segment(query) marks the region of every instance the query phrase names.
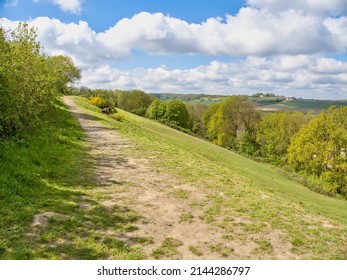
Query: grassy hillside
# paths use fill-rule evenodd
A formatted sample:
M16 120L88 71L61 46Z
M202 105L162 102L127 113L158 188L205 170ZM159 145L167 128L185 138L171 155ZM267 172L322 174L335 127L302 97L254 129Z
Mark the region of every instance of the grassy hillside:
M347 201L334 199L312 192L305 187L287 178L278 170L272 166L258 163L202 140L190 136L162 125L156 122L123 112L127 119L123 122L118 122L98 113L96 108L90 105L83 98L77 98L78 103L86 108L105 123L113 128L136 144L136 149L127 151L133 156L151 158L159 171L174 175L191 184L202 189L211 191L207 201L197 201L190 207L201 207L204 213L200 218L207 223L217 226L227 232L225 238L239 239L246 243L251 240L259 245L259 250L269 253L277 247L274 243L276 238L287 243L287 249L301 258L336 259L347 259Z
M256 97L250 96L249 99L250 101L254 102L257 107L267 106L270 105L274 105L279 104L279 103L284 101L285 99L286 98L282 96L266 97Z
M261 107L262 110L266 110L277 111L286 110L305 111L309 111L318 112L324 109L327 109L332 106L340 107L343 106L347 106L347 101L322 100L300 99L296 99L298 100L285 100L281 102L274 104L265 104L265 106Z
M99 113L99 109L92 106L83 98L77 98L78 103L97 119L116 130L133 144L121 152L126 156L151 159L154 169L164 174L169 174L206 193L206 197L200 199L192 194L191 209L199 209L201 221L224 232L223 238L227 241L234 240L246 248L250 243L257 246L249 252L248 258L272 258L279 249L290 252L293 257L307 259L347 259L347 202L319 195L288 179L273 167L255 162L202 140L195 138L152 121L124 112L125 121L119 122ZM116 207L110 210L101 203L97 183L94 178L93 159L90 154L83 131L62 103L58 102L55 110L51 111L42 127L21 140L0 142L0 259L140 259L146 257L139 247L128 245L107 232L113 231L125 233L135 229L134 225L142 214ZM224 253L223 244L211 244L210 249ZM192 220L191 215L179 217L183 220ZM185 197L188 193L179 193L174 195Z
M141 254L114 238L101 239L101 234L97 231L107 231L110 227L122 229L131 223L129 217L116 211L109 213L99 202L89 195L96 186L93 179L92 161L86 143L84 133L76 121L61 102L57 102L56 107L47 114L43 126L19 140L0 141L0 259L102 259L107 257L111 251L115 258L128 259L141 258ZM92 211L87 211L82 206L87 203L93 206Z

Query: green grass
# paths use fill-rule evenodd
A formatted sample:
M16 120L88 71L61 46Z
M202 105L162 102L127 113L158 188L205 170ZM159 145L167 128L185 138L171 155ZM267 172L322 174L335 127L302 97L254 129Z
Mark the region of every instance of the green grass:
M113 128L136 144L136 148L128 151L130 156L144 158L152 158L151 162L158 171L173 175L186 183L191 184L210 193L204 209L203 220L214 225L222 227L225 231L231 233L237 229L239 235L232 235L233 239L250 240L257 234L257 240L267 240L267 236L273 231L280 232L282 243L289 244L298 257L320 259L347 259L347 202L315 193L297 182L291 180L283 175L281 170L269 165L256 162L203 140L198 139L167 127L161 124L120 110L125 116L124 122L118 122L102 114L82 98L77 98L77 102L91 113L101 119L104 123ZM270 251L270 245L264 242L257 246ZM235 222L227 217L236 217L242 221ZM193 197L195 193L191 193L188 197Z
M181 256L177 248L183 245L183 242L177 239L170 237L166 237L168 238L165 238L161 246L152 251L152 256L156 259L161 259L165 258L170 259L177 259Z
M217 253L222 257L226 258L228 257L233 253L234 249L224 245L225 244L219 243L215 244L208 244L208 246L212 253L213 252Z
M189 247L189 251L191 251L194 255L198 256L202 256L204 255L202 251L198 248L191 245Z
M236 242L255 242L253 257L263 253L273 254L275 245L269 237L273 231L281 235L277 242L283 242L300 258L323 259L347 259L347 202L318 194L284 176L282 171L269 165L258 163L227 150L149 120L118 110L125 116L125 120L119 122L102 114L82 98L77 98L78 103L87 108L88 112L132 141L136 148L123 150L133 157L150 158L156 172L168 174L207 193L206 200L191 203L202 210L200 219L210 225L219 227L225 231L224 239ZM57 102L56 107L46 116L42 127L19 140L0 141L0 259L141 259L146 257L139 251L106 232L124 233L137 230L134 224L142 215L124 207L105 207L100 202L101 198L93 179L93 166L83 131L61 102ZM169 238L152 253L154 258L178 258L181 241ZM224 258L233 253L232 248L224 248L221 242L210 246L211 251L218 253ZM171 192L174 197L187 200L194 200L194 192L177 189ZM34 216L41 213L53 213L42 226L32 226ZM152 239L139 236L135 243L141 244L153 243ZM193 218L191 212L180 217L182 222L191 222ZM88 203L88 208L80 207L83 202Z
M188 199L189 197L190 192L186 190L182 189L175 189L172 193L175 198L184 199Z
M262 240L256 240L256 242L258 245L258 246L254 251L254 253L258 253L256 254L263 253L272 253L273 251L273 247L270 241L268 240L260 239Z
M109 209L102 206L95 195L92 164L86 144L84 133L76 121L61 102L57 101L55 107L46 115L42 126L19 140L14 139L0 142L0 259L99 259L110 258L133 259L144 258L141 253L115 238L106 236L103 232L110 230L122 232L134 230L133 222L138 218L137 214L128 209L123 209L116 207ZM53 214L41 225L32 225L35 215L49 212ZM85 209L79 205L85 200L91 205L90 209Z
M180 222L188 222L189 224L193 222L194 217L190 211L189 213L185 213L180 216Z
M281 96L276 96L278 97L249 97L249 100L255 103L256 105L262 107L260 106L274 105L279 104L285 100L285 97Z
M316 109L327 109L332 106L336 106L339 107L343 106L347 106L347 101L342 101L324 100L320 100L302 99L298 99L296 100L287 100L282 102L282 105L287 107L290 108L295 108Z
M302 99L299 99L295 100L284 100L284 101L272 104L267 104L265 103L261 106L266 106L263 109L268 105L270 106L272 111L281 110L292 110L299 111L314 112L318 112L322 110L327 109L332 106L340 107L343 106L347 106L347 101L322 100Z

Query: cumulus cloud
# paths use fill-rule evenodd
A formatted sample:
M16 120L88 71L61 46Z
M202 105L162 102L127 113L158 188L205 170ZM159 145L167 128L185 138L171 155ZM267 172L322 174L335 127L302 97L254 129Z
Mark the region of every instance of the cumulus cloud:
M160 14L139 13L130 19L123 19L110 29L100 35L105 42L109 42L110 46L126 45L130 48L140 48L152 54L191 53L195 54L220 55L258 55L281 54L309 54L321 52L335 52L345 47L337 44L333 37L338 34L332 33L335 31L339 34L346 31L347 27L342 25L339 30L332 24L326 26L325 21L320 17L308 15L292 10L286 11L280 14L273 14L268 11L249 8L242 8L236 16L227 15L224 23L219 19L211 18L200 24L189 24L185 21Z
M140 68L124 71L107 66L102 66L96 69L89 69L85 71L82 83L92 88L108 87L112 89L121 88L139 88L149 92L169 92L223 94L253 94L260 91L273 92L289 96L293 95L308 98L332 98L339 99L346 98L347 90L347 63L324 57L300 55L298 56L278 56L271 58L263 58L250 56L243 60L231 63L225 63L213 60L210 64L188 69L168 69L162 66L155 68Z
M39 40L49 55L63 54L71 56L77 65L83 69L83 79L81 84L94 88L139 88L152 92L189 92L235 94L248 94L261 91L269 91L281 94L315 98L347 98L347 63L330 58L323 58L321 53L345 53L347 49L347 16L331 17L286 8L280 9L278 13L266 8L259 9L251 7L243 8L235 15L228 15L223 19L211 18L199 24L194 24L159 13L153 14L143 12L121 20L109 29L99 33L95 32L84 20L74 23L64 23L57 19L42 17L32 19L28 25L37 27ZM131 58L134 50L141 50L148 54L157 56L174 54L187 55L198 54L212 57L222 55L237 57L237 62L225 63L215 60L208 64L189 69L171 69L167 67L139 68L125 71L113 67L117 61ZM17 23L4 19L1 25L13 28ZM253 0L254 5L271 1ZM308 0L304 3L312 3Z
M55 5L59 6L59 8L63 11L68 11L77 14L81 12L81 10L82 0L51 0Z
M247 3L252 7L263 9L267 9L273 12L279 12L287 10L299 10L307 13L326 14L335 16L347 14L347 0L289 0L291 1L285 0L247 0Z
M123 45L115 46L110 47L108 43L101 38L99 34L98 34L89 27L88 23L84 21L80 21L77 23L64 23L57 19L53 19L46 17L38 17L27 23L32 27L37 28L38 41L40 41L46 53L50 55L56 55L61 54L71 56L78 65L81 66L91 65L94 63L102 63L109 60L120 60L130 57L132 50ZM18 24L17 22L4 19L2 25L13 30Z
M211 18L200 24L190 24L185 21L158 13L152 14L143 12L121 20L113 27L103 32L97 33L90 28L87 22L81 21L77 23L63 23L59 20L42 17L31 20L29 24L38 28L39 39L49 52L58 50L76 57L82 62L88 63L93 60L112 59L117 60L130 58L133 49L140 49L148 53L157 55L172 54L191 54L240 56L289 55L344 52L347 48L347 17L331 18L324 19L313 15L307 15L291 10L276 15L266 11L249 8L242 8L236 16L227 15L224 22L220 19Z
M82 4L83 0L49 0L52 4L57 5L60 9L61 10L65 12L70 12L75 14L79 14L81 12L82 8ZM37 3L43 1L41 0L33 0L34 3Z

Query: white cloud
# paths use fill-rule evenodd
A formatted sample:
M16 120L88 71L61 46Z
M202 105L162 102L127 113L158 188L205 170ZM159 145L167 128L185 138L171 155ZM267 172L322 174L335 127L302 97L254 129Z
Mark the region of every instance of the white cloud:
M347 46L347 41L338 38L346 37L347 31L346 18L329 18L329 22L319 16L305 15L292 10L283 12L275 15L270 12L248 8L242 8L236 16L228 15L223 23L220 19L211 18L200 24L189 24L185 21L160 14L139 13L130 19L123 19L110 29L98 35L101 40L111 48L120 47L130 50L137 48L153 54L181 54L185 53L213 55L224 55L241 56L248 55L301 54L312 54L322 52L336 52L344 50Z
M94 63L101 63L108 60L118 60L128 58L131 54L131 50L122 45L110 47L108 46L108 42L103 41L97 33L93 31L85 21L80 21L77 23L64 23L57 19L51 19L47 17L38 17L29 22L30 26L37 28L38 40L44 48L45 52L50 55L62 54L71 56L78 65L81 66L91 65ZM12 29L16 27L18 23L4 19L1 25Z
M236 16L227 15L224 20L211 18L200 24L191 24L179 19L161 14L140 13L129 19L123 19L109 29L97 34L84 20L77 23L64 23L59 20L42 17L32 19L29 24L38 28L38 38L49 55L62 54L71 56L77 65L83 69L83 77L82 84L94 88L138 88L154 92L192 92L233 94L238 93L245 94L263 91L281 94L315 98L347 98L347 63L330 58L323 58L321 53L344 53L347 49L347 17L330 17L305 13L293 10L283 10L276 14L267 9L242 8ZM239 57L235 63L225 63L216 61L190 69L170 69L164 66L152 68L138 68L126 71L117 69L111 66L118 61L131 58L134 48L153 55L182 54L197 54L209 56L224 55ZM16 23L5 19L1 24L13 28Z
M4 7L7 8L9 8L14 7L18 5L18 0L6 0Z
M83 0L48 0L53 3L51 4L57 5L60 9L61 10L65 12L70 12L75 14L79 14L82 10L82 4ZM43 1L41 0L33 0L34 3L37 3Z
M160 14L139 13L130 19L123 19L110 29L100 35L104 42L108 42L111 47L123 45L129 48L140 48L153 54L188 53L214 55L257 55L280 54L309 54L321 52L334 52L341 49L341 45L336 45L331 31L320 17L302 14L293 10L284 12L278 15L265 11L248 8L242 8L236 16L227 15L225 23L218 19L211 18L200 24L189 24L185 21ZM346 32L347 27L342 27L337 33Z
M330 98L343 99L347 98L347 63L331 59L323 58L316 56L304 56L279 56L272 58L247 57L246 59L231 63L225 63L217 61L213 61L209 64L190 69L176 69L170 70L163 66L156 68L139 68L127 71L123 71L107 66L86 70L83 74L82 84L92 88L126 88L130 89L139 88L149 92L167 92L225 94L252 94L259 91L272 92L289 96L299 96L307 98L319 98L326 99Z
M269 12L244 7L236 16L227 15L224 22L219 19L211 18L200 24L190 24L182 20L161 14L140 13L129 19L122 19L113 27L101 33L97 33L90 28L87 22L81 21L77 23L63 23L59 20L42 17L31 20L30 25L37 27L40 40L49 54L58 50L75 57L82 62L98 61L111 59L115 60L128 59L134 49L139 49L151 54L159 55L170 54L200 54L204 55L257 56L287 54L291 55L344 52L347 48L347 17L333 18L323 18L311 15L305 15L292 10L275 15Z
M343 15L347 13L347 0L289 0L291 1L285 0L247 0L247 3L252 7L263 9L267 9L273 12L278 12L288 10L300 10L307 13L326 14L335 16L339 15Z
M81 10L82 0L51 0L54 4L59 6L59 8L63 11L68 11L77 14L81 12Z

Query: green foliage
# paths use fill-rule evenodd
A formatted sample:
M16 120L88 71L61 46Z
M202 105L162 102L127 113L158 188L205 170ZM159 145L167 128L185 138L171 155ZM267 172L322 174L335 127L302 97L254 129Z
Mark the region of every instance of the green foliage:
M144 91L138 90L134 90L130 91L119 91L117 94L117 107L120 107L119 108L138 115L143 116L146 114L147 109L150 105L154 99L154 97L143 92Z
M187 112L188 110L189 119L188 128L195 134L199 136L206 137L207 137L207 130L205 125L203 121L203 116L205 112L209 108L207 105L200 103L196 103L192 105L186 103Z
M164 121L170 123L186 128L188 127L189 117L187 109L185 105L182 101L178 100L170 100L166 102L166 112L164 117Z
M267 115L263 118L256 128L257 134L257 140L260 146L261 156L275 163L279 163L286 154L291 139L298 131L303 125L307 124L312 117L312 115L305 114L300 112L278 112Z
M252 145L255 138L255 126L260 120L260 115L255 109L254 105L243 96L233 96L226 99L218 108L214 107L206 112L204 116L205 121L204 122L208 124L208 133L213 142L221 146L228 148L233 148L237 149L240 145L242 147ZM215 109L215 113L211 114ZM248 148L244 150L249 150Z
M125 115L121 113L118 112L111 115L115 120L116 120L120 122L121 122L125 119Z
M310 174L314 174L330 184L332 191L347 197L347 161L346 157L347 141L347 107L332 107L327 111L323 112L309 122L306 126L302 127L294 137L288 149L288 162L298 171L302 171Z
M155 99L149 107L147 111L147 117L151 119L155 119L165 123L179 126L183 128L188 128L189 122L189 115L187 109L185 105L182 101L178 100L170 100L166 102L160 101L159 99Z
M105 98L98 96L94 96L96 97L91 97L89 98L89 102L93 105L98 107L102 109L102 108L106 108L110 105L109 104L106 99L103 99Z
M145 93L143 91L137 90L125 91L119 90L91 89L84 87L82 87L77 90L77 94L87 98L94 97L102 97L107 103L107 107L113 110L116 107L141 116L145 116L148 108L155 98L155 97Z
M36 33L34 29L30 29L27 24L20 23L16 29L10 32L5 32L0 26L0 113L0 138L15 136L39 126L43 119L42 115L51 108L53 99L58 95L60 90L67 84L80 77L67 72L67 66L74 69L79 73L78 69L74 67L70 59L63 57L49 58L42 52L40 43L36 41Z
M210 120L211 122L211 117L216 113L219 108L220 104L214 104L210 106L209 106L205 112L203 113L202 117L202 121L205 127L208 128L209 126Z
M226 98L226 96L220 95L215 95L195 94L183 94L165 93L161 93L157 94L153 94L154 96L163 101L174 100L180 100L184 102L202 102L213 99L214 100L216 99L221 100L225 98Z
M275 97L277 96L273 93L255 93L257 94L253 94L252 97Z
M53 56L48 58L48 63L51 64L52 69L53 73L52 74L56 77L56 81L55 81L57 89L58 92L64 94L68 93L68 84L72 84L81 78L81 71L74 64L71 58L66 56L58 55L60 56Z
M148 108L146 115L146 116L150 119L160 120L164 118L166 114L166 103L158 99L155 99Z

